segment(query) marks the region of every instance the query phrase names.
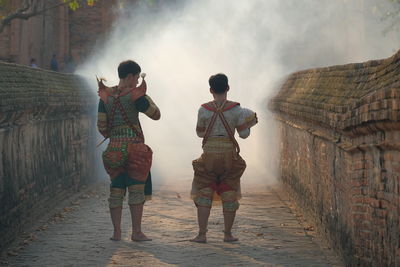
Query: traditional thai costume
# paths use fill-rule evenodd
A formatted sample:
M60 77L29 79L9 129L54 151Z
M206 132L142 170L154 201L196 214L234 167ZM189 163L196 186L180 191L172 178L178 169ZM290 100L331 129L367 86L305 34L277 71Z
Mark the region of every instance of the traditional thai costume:
M241 108L239 103L230 101L225 101L222 103L212 101L201 106L198 112L198 118L196 130L198 136L203 138L203 152L200 158L193 161L194 176L191 194L194 201L197 206L211 207L213 200L222 200L223 211L235 211L239 208L240 190L240 179L246 167L246 163L239 154L240 150L239 146L234 136L236 130L241 138L247 138L250 134L250 128L257 123L257 118L256 113L248 109Z
M140 111L150 118L156 120L160 119L160 111L149 96L145 95L135 100L132 93L136 88L123 92L119 91L118 86L110 88L106 87L100 80L99 85L99 94L100 98L98 112L98 121L97 125L100 133L106 138L110 139L107 149L102 154L103 162L105 169L110 176L111 180L109 204L110 208L114 208L122 206L127 187L129 194L129 198L128 205L141 204L150 197L152 192L150 168L152 163L152 152L151 148L144 144L144 138L138 115ZM146 86L144 80L140 86Z

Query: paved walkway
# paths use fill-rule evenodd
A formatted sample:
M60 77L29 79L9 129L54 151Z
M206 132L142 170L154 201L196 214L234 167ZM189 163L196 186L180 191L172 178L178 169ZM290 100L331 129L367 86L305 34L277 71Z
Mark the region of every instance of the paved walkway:
M208 243L202 244L188 242L197 232L196 211L192 202L188 197L188 193L183 191L155 190L152 202L146 203L143 221L144 232L154 240L150 242L130 242L130 218L128 207L124 206L122 242L109 241L112 231L107 204L108 184L98 184L94 190L82 194L69 202L67 207L62 208L49 220L42 221L35 231L24 236L18 245L9 250L7 257L1 260L1 265L18 266L207 266L343 266L331 250L322 246L320 242L307 232L297 219L294 213L286 206L287 202L272 191L261 193L244 193L233 232L241 241L234 243L223 243L223 225L221 207L217 206L212 209L209 225Z

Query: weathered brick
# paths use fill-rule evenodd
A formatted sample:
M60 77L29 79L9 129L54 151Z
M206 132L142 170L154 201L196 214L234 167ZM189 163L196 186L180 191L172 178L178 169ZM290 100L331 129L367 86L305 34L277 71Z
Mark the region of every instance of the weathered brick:
M374 215L378 217L384 218L387 217L388 213L389 212L385 209L375 209L373 212Z
M366 205L353 205L351 208L352 212L363 213L369 213L370 211L370 207Z
M281 177L291 196L317 226L320 231L346 259L346 266L400 266L400 261L396 255L400 241L399 213L400 209L400 120L400 90L398 80L398 69L400 69L400 51L391 58L347 65L300 71L290 75L269 105L279 120L282 144L281 159ZM334 217L331 209L326 207L336 207ZM336 139L331 136L341 136Z
M96 161L95 149L96 133L94 110L96 110L96 100L95 93L88 88L86 82L81 77L46 71L8 63L0 63L0 95L5 90L12 90L12 94L8 95L7 99L0 97L0 134L2 158L0 162L0 237L0 251L13 239L26 223L34 221L39 215L73 192L77 191L80 186L94 179L93 167ZM81 145L72 145L71 142L80 140ZM21 218L30 218L26 222ZM23 157L21 155L35 155Z
M379 200L375 198L367 198L365 201L365 203L370 205L371 207L375 208L379 208L380 206L381 205Z
M33 17L28 20L11 20L11 28L7 27L0 35L0 60L26 65L29 65L31 58L35 58L39 67L43 69L50 69L50 61L54 53L57 55L60 71L72 72L73 65L82 63L95 45L97 41L103 37L109 30L115 17L112 7L118 0L96 0L93 6L89 6L82 4L81 7L74 12L64 5L57 8L50 8L46 9L46 15ZM55 0L35 0L39 6L52 6ZM15 10L22 7L22 0L13 0L12 3ZM32 34L25 34L28 32Z

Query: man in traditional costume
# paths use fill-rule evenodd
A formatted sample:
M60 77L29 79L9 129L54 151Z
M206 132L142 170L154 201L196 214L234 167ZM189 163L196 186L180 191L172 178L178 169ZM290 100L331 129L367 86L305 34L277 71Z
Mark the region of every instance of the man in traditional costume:
M131 239L134 241L144 241L151 240L141 231L141 223L143 211L143 206L147 196L151 196L151 180L150 169L152 161L152 150L148 146L144 144L144 137L138 116L140 111L153 120L158 120L160 117L160 111L149 96L146 94L147 86L142 73L142 81L141 85L137 87L139 77L141 70L140 66L136 62L129 60L120 63L118 67L118 74L120 81L118 86L110 87L106 87L100 79L99 82L99 94L100 98L98 112L98 130L104 137L110 139L109 143L102 156L105 169L110 176L111 180L109 204L111 218L114 228L114 233L111 240L121 240L121 220L123 200L127 189L132 222L132 234Z
M227 92L230 90L227 76L223 74L217 74L210 77L209 82L211 95L213 95L214 101L203 104L198 111L198 118L196 130L198 136L203 138L203 153L200 158L193 161L194 174L191 195L197 208L199 231L198 235L189 241L202 243L206 242L206 236L208 221L213 200L222 200L223 213L224 219L224 242L233 242L239 240L233 236L231 231L239 204L238 200L241 196L240 191L240 179L246 167L246 164L239 154L240 150L239 146L234 136L236 130L241 138L247 138L250 134L250 128L257 123L257 116L253 111L241 107L239 103L227 100Z

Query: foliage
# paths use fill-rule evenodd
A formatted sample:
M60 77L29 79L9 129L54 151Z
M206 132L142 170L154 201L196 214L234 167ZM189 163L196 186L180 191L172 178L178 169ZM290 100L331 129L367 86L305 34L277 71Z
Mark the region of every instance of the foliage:
M0 0L0 19L2 19L7 14L11 12L11 0Z
M63 0L63 2L68 4L69 8L74 11L80 7L80 2L82 2L83 1L75 0ZM86 4L89 6L93 6L95 1L98 1L96 0L85 0Z
M0 0L0 34L6 26L10 25L11 21L18 19L22 19L26 20L32 17L42 14L47 10L59 7L63 5L68 5L69 8L74 11L80 7L82 3L92 7L97 0L59 0L52 2L55 4L44 7L41 6L39 0L22 0L20 6L15 10L12 9L12 0Z
M74 11L80 7L82 3L83 3L89 6L93 6L97 0L58 0L58 1L67 5L70 9ZM0 19L7 16L8 15L14 11L11 9L12 5L11 7L12 0L0 0ZM29 2L29 5L33 7L38 4L38 0L29 0L31 1L26 1L22 4ZM61 4L60 3L56 3L53 7L57 7Z

